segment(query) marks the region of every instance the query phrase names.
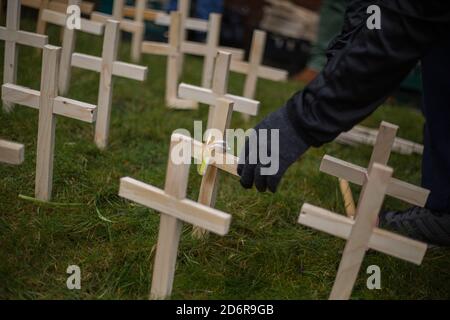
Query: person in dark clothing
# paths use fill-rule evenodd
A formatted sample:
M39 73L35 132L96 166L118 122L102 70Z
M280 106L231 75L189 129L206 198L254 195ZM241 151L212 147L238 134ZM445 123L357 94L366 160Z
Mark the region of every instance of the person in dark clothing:
M287 168L311 147L318 147L333 140L341 133L349 130L369 115L387 99L416 64L421 61L423 73L424 104L423 111L426 121L425 126L422 187L432 190L426 208L412 208L403 213L389 212L380 214L380 224L414 238L438 245L450 246L450 36L450 1L444 0L371 0L353 0L347 8L343 31L330 45L327 51L327 63L323 70L304 90L294 95L283 107L271 114L255 127L257 136L259 129L279 129L279 169L277 174L269 176L261 175L261 169L269 165L259 162L250 164L249 155L258 148L258 143L247 139L238 168L242 186L250 189L254 184L261 193L269 189L274 193ZM368 29L367 24L367 8L371 5L378 5L381 10L381 29Z

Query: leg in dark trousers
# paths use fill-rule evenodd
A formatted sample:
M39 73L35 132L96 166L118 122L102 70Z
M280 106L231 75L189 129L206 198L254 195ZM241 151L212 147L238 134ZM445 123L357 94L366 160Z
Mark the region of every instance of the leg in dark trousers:
M442 45L436 46L426 55L422 61L423 84L424 90L424 103L423 110L426 120L424 132L424 142L425 148L423 157L422 172L422 186L432 191L427 204L428 209L439 212L450 213L450 73L450 35Z

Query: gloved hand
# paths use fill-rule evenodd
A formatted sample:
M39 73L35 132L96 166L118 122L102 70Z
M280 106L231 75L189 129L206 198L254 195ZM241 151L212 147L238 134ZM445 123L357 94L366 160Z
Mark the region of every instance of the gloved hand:
M245 189L251 189L254 183L258 191L265 192L267 188L275 194L278 185L282 177L286 171L309 147L303 140L289 119L286 105L268 116L254 128L254 134L246 138L244 147L241 152L237 171L241 178L240 183ZM271 129L279 129L279 141L270 141L278 135ZM271 161L268 163L264 156L266 153L264 149L267 145L267 156ZM260 156L260 148L263 148L263 157ZM267 129L267 134L260 129L262 129ZM272 170L268 170L271 166Z

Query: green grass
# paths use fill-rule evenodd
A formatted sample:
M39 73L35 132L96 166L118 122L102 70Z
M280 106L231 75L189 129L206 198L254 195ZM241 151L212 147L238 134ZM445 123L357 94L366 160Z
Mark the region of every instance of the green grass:
M56 148L54 165L53 202L80 205L66 206L41 205L17 198L19 194L33 196L38 112L19 105L11 115L0 112L0 137L26 144L25 163L20 166L0 165L0 299L144 299L148 297L159 219L158 213L121 199L118 195L119 178L129 176L163 188L170 135L177 128L192 130L194 120L207 120L207 107L202 107L197 111L176 111L167 109L164 104L165 58L145 56L141 64L149 66L149 79L144 83L115 78L110 144L108 151L100 152L93 143L93 126L59 116L56 131ZM312 150L290 169L275 195L242 190L236 178L223 175L218 196L217 208L233 214L230 233L225 238L212 235L205 241L191 239L191 226L185 226L180 247L173 293L175 299L326 299L330 292L344 245L344 241L299 225L296 221L300 207L305 202L343 213L343 207L336 179L319 172L320 160L325 153L362 165L369 161L371 147L351 148L332 143L321 148ZM372 251L366 255L353 295L353 299L449 299L450 273L450 251L446 249L429 250L421 268ZM403 106L384 105L364 123L376 127L382 119L393 122L401 126L400 136L421 142L423 118L416 110ZM245 124L239 115L234 116L232 127L248 128L277 108L299 88L297 83L278 83L260 80L257 97L262 103L261 115ZM35 49L20 47L19 84L39 89L41 57ZM74 69L69 97L92 103L97 100L98 74ZM396 169L395 176L415 184L420 182L420 157L393 154L390 164ZM382 272L382 290L369 291L366 287L366 267L373 264L380 265ZM82 274L82 290L69 291L66 287L66 268L72 264L80 265ZM100 55L101 39L80 34L76 51ZM200 59L188 58L183 81L199 85L202 64ZM196 199L201 179L192 168L188 193L190 199ZM233 74L230 83L230 92L240 94L244 78ZM388 198L385 208L406 208L405 204ZM126 44L121 47L120 57L127 62L130 47ZM58 44L57 30L53 27L50 31L52 44ZM24 28L32 30L33 24L25 23ZM3 63L3 41L0 59Z

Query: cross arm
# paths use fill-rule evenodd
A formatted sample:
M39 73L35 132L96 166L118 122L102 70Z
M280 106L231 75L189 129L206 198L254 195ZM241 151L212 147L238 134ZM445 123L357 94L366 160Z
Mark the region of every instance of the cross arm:
M67 4L61 2L55 1L50 1L48 8L51 10L61 12L66 12ZM95 4L91 2L82 1L80 5L81 12L88 15L92 13ZM24 6L36 9L40 9L41 4L42 0L21 0L21 4Z
M155 42L151 41L143 41L142 44L142 52L144 53L158 55L167 56L171 54L172 50L170 46L168 44Z
M53 110L54 114L76 119L85 122L92 123L96 121L97 110L96 106L82 102L62 97L57 97L54 99ZM22 105L39 110L40 91L35 90L12 84L7 83L2 86L2 99L13 103Z
M237 172L237 167L239 162L239 158L229 153L224 153L216 149L214 159L220 159L224 161L216 161L209 164L223 171L235 176L239 176ZM191 157L195 159L200 164L203 160L204 149L208 147L201 142L192 138L178 133L173 133L171 141L176 141L179 143L186 143L190 145L191 149Z
M418 265L422 263L424 257L427 249L427 245L421 242L404 237L375 227L369 242L369 248ZM347 240L350 236L355 220L309 204L304 204L299 217L298 222L303 225L329 234Z
M283 81L287 80L288 76L288 72L284 70L279 69L265 66L259 66L257 74L261 78L274 81ZM248 74L250 71L250 67L249 63L243 61L231 60L230 70L237 73Z
M24 145L22 144L17 143L4 140L0 139L0 162L10 164L16 165L21 164L24 160Z
M327 155L323 158L320 169L323 172L359 185L363 185L367 176L367 170L364 168L341 160ZM392 177L387 189L387 194L391 196L414 205L422 206L421 207L425 206L427 199L431 191L425 189L399 180Z
M185 22L185 28L188 30L203 32L207 32L208 30L208 21L206 20L195 18L188 18ZM156 15L155 23L162 26L170 26L171 22L170 17L170 15L166 13L160 13Z
M120 29L126 32L127 32L131 33L139 31L142 27L143 29L143 24L141 23L136 22L133 20L126 19L122 19L119 21L120 25ZM91 16L91 20L100 23L106 23L109 19L116 20L110 15L106 14L97 12L93 12Z
M160 12L156 10L149 9L145 9L144 12L144 20L154 21L157 17ZM124 16L128 18L134 18L136 13L136 11L135 7L131 6L124 6L123 13Z
M34 33L25 31L15 31L11 32L11 31L4 27L0 27L0 39L2 40L14 42L24 45L39 48L43 48L48 42L48 38L47 36Z
M218 96L211 91L213 90L186 84L182 83L179 87L179 97L185 99L197 101L209 105L215 105ZM257 101L233 95L227 94L223 97L234 102L234 110L239 112L251 115L257 115L259 109L260 103Z
M152 186L128 177L121 179L120 185L119 196L135 202L144 206L152 208L157 211L167 214L181 220L208 230L219 235L224 235L228 233L229 228L231 221L231 215L187 199L179 200L166 194L164 191Z
M112 71L113 75L127 78L139 81L144 81L147 77L148 68L143 66L136 65L118 61L114 61L113 64L113 69ZM72 53L72 66L88 70L97 72L101 72L102 68L102 60L100 57L96 57L89 55L78 53Z
M67 15L53 10L45 9L42 14L42 19L47 22L58 25L58 26L65 27L66 25ZM81 31L92 34L97 35L102 35L104 31L104 24L86 19L81 19Z

